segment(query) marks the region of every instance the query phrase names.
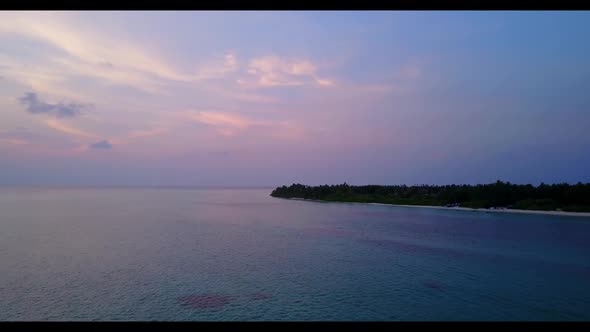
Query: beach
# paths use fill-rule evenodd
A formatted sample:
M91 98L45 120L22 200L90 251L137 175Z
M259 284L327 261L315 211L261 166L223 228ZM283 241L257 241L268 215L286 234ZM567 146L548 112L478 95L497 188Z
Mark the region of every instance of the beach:
M511 209L476 209L461 207L430 206L424 205L403 205L397 204L375 203L351 202L328 201L322 200L317 200L298 198L288 198L290 199L308 201L321 202L336 203L359 204L371 205L392 206L400 207L423 208L438 209L453 210L477 212L496 213L513 213L528 214L549 215L562 216L583 217L590 218L590 212L578 212L556 211L531 210Z

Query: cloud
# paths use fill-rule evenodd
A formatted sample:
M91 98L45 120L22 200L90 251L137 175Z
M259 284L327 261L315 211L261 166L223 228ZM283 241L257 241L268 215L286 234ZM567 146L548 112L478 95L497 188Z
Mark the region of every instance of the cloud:
M261 87L290 86L298 86L311 84L315 84L323 86L330 86L334 84L334 81L326 79L319 78L317 74L317 66L308 60L288 58L271 55L252 59L249 64L247 72L251 75L256 77L254 85ZM247 85L247 81L242 80L238 82Z
M98 136L97 135L80 130L64 124L56 119L50 119L45 122L50 128L51 128L64 133L84 138L95 138Z
M17 57L13 58L11 62L17 62L19 68L10 68L10 77L31 85L38 85L48 80L58 80L63 82L82 76L96 78L114 84L130 87L150 93L162 93L162 83L179 82L190 83L195 81L195 76L179 70L154 54L154 52L128 40L118 38L116 34L108 34L103 31L76 20L69 15L61 13L29 13L17 15L5 14L0 19L0 36L19 36L50 47L48 52L39 52L33 56L45 59L45 66L54 70L43 68L42 72L33 68L30 62ZM39 79L39 73L45 75Z
M109 63L92 63L79 59L53 58L51 63L57 67L61 67L63 71L77 75L89 77L104 81L108 84L130 87L145 92L153 94L160 94L164 93L162 86L162 82L151 76L147 73L115 66Z
M335 84L336 83L332 80L324 79L320 79L316 78L316 82L320 85L325 86L331 86Z
M36 93L32 92L24 93L26 94L18 99L22 105L26 106L26 111L33 114L51 114L59 118L64 118L73 117L81 113L84 106L79 104L66 104L62 103L52 104L41 101L38 97Z
M11 51L0 55L1 75L26 86L44 96L48 94L55 97L90 101L96 104L103 102L114 93L105 91L113 87L123 87L151 95L164 95L173 99L187 91L205 94L207 98L223 98L224 102L279 103L279 97L246 93L242 88L313 85L319 87L328 87L335 84L333 80L318 76L319 65L307 59L273 56L239 59L239 55L231 49L212 59L197 60L196 64L185 67L165 57L166 52L129 37L123 38L124 34L110 33L72 14L55 12L7 14L0 17L0 37L17 37L26 41L25 45L33 41L35 48L24 47L25 56L15 56L22 46L15 44ZM66 117L76 115L67 107L80 105L61 105L66 107L55 112L56 116ZM121 100L129 97L118 95Z
M192 118L202 123L214 126L239 129L244 129L256 123L255 121L242 117L236 114L227 113L223 112L199 112L190 116L193 117Z
M237 56L229 52L219 59L205 63L194 70L183 70L157 55L158 51L144 46L132 40L121 38L114 34L105 33L103 29L92 26L70 15L62 13L29 13L17 15L5 14L0 19L0 35L18 36L50 46L52 50L41 56L47 60L46 67L58 69L42 79L60 79L84 76L99 79L109 83L130 87L149 93L158 94L165 94L164 86L176 83L193 84L203 81L222 78L238 69ZM15 78L28 84L38 83L39 70L33 70L29 61L16 70L11 70L10 78ZM11 62L24 63L20 58L13 58Z
M110 149L112 148L112 144L110 144L107 140L103 140L89 145L90 148L95 149Z
M19 57L10 57L0 53L0 69L5 76L9 80L25 86L30 90L64 98L89 100L88 95L79 93L81 86L68 84L70 78L74 77L71 70L57 62L40 60L38 63ZM39 52L42 56L46 56L43 52Z
M197 80L203 80L223 78L228 74L234 72L238 69L238 64L236 56L232 53L226 53L221 61L214 62L203 66L199 69L198 73L194 79Z
M221 135L229 137L234 136L244 131L252 129L250 133L259 134L268 134L277 138L282 138L293 139L302 137L305 134L303 128L288 121L283 121L263 120L251 119L234 113L222 112L203 111L198 113L189 112L183 113L188 117L201 123L214 127Z
M145 50L122 39L118 39L113 35L104 34L100 29L92 29L75 21L69 20L65 14L57 13L34 13L26 15L5 15L0 22L0 33L15 34L42 41L62 50L71 56L87 63L98 64L107 64L111 66L148 73L166 79L183 81L190 80L189 76L179 73L169 65Z

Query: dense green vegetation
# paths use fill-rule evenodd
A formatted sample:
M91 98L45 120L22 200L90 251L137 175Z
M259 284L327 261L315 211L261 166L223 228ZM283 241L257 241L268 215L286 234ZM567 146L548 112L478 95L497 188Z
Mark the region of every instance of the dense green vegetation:
M532 210L557 210L577 212L590 212L590 183L584 184L580 183L572 185L566 183L534 186L529 184L525 185L519 185L497 181L496 183L480 185L456 185L434 186L429 185L409 186L404 185L388 186L373 185L357 186L351 186L347 184L333 185L308 186L300 184L279 187L272 191L271 196L285 198L296 198L322 200L326 201L378 203L410 205L454 206L473 208L488 208L495 207Z

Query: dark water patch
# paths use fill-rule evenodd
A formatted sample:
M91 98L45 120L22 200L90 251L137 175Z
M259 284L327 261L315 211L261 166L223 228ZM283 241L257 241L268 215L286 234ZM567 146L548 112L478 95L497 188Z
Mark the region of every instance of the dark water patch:
M428 288L441 291L442 290L444 289L444 286L440 283L432 281L427 281L429 282L423 282L423 285Z
M233 298L229 296L217 294L198 294L194 295L185 296L178 298L178 300L182 306L191 308L196 309L217 309L222 308L231 302Z

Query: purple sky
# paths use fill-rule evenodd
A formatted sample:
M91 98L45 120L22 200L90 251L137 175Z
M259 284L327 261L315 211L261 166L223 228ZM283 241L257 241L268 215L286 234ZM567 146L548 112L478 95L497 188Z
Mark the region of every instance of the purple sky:
M590 12L254 12L4 12L0 13L0 185L130 185L273 186L294 183L407 184L488 183L498 179L517 183L590 182L590 16Z

